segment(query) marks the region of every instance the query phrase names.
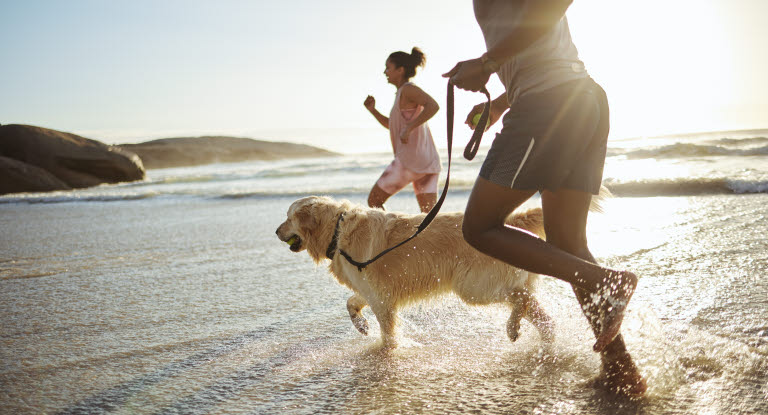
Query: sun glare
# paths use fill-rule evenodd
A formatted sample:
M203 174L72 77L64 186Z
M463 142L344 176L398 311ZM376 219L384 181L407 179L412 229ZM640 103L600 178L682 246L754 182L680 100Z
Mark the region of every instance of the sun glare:
M669 2L656 1L638 2L604 0L590 2L574 3L568 15L575 42L592 75L606 87L612 107L613 133L636 135L658 134L683 130L698 131L712 127L723 120L724 109L735 100L730 84L734 82L730 65L732 61L723 22L718 16L717 6L713 3L684 0Z

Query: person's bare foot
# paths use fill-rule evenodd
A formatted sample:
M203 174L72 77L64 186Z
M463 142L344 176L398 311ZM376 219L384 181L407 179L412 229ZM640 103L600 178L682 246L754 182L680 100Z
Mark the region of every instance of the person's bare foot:
M638 280L637 276L632 273L624 270L608 280L606 284L606 289L607 293L598 294L601 305L601 314L600 318L601 330L593 347L593 351L601 352L606 346L612 342L619 332L626 308L635 290Z
M647 390L647 385L645 379L638 374L637 377L627 378L616 376L606 376L602 374L592 380L592 386L596 388L601 389L613 394L628 397L626 398L636 399L642 397Z
M609 365L602 369L600 374L596 378L592 380L592 386L602 389L614 394L624 396L630 398L638 398L643 396L647 390L647 384L634 365L629 368L625 368L620 365Z

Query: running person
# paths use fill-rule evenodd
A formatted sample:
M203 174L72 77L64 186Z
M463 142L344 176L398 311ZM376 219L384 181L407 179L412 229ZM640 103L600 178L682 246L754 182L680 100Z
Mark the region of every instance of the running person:
M419 207L422 212L429 212L436 202L438 176L441 168L440 161L430 130L426 122L435 115L439 108L435 100L421 89L409 81L415 74L417 67L425 65L425 55L415 46L410 54L400 51L390 54L385 64L386 68L384 72L388 82L397 88L396 97L388 118L375 109L375 99L370 95L364 100L364 105L383 127L389 129L394 159L385 170L371 190L368 199L368 206L382 208L385 201L410 183L412 183Z
M464 238L479 251L512 265L544 275L549 275L570 283L597 339L593 349L601 353L602 369L598 382L616 392L637 395L645 393L646 385L630 356L619 332L625 309L636 287L638 278L631 272L608 269L597 264L587 245L586 222L592 195L599 192L607 146L608 126L608 104L604 90L589 77L572 41L565 14L571 0L502 1L474 0L474 13L485 38L487 52L479 58L460 62L444 76L461 89L480 91L495 72L505 86L505 93L492 101L490 122L496 122L505 112L502 129L493 142L468 200L463 227ZM546 242L521 229L505 226L504 218L537 192L541 193ZM479 104L468 114L467 121L483 109Z

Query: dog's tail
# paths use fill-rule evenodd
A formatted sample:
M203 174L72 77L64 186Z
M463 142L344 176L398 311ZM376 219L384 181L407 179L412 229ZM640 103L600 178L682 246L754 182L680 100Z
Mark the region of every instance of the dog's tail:
M593 212L604 213L603 202L614 196L610 191L605 185L601 185L598 195L592 197L589 210Z
M537 235L542 238L545 238L543 216L543 212L542 208L539 207L530 209L523 212L515 212L506 220L509 225L527 230Z

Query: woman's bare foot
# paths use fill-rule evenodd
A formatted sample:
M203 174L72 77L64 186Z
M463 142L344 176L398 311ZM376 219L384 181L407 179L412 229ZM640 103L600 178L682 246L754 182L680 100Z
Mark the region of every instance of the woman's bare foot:
M637 276L632 273L627 271L623 271L608 279L604 293L596 294L599 298L601 312L600 321L601 328L600 333L593 347L594 351L601 352L618 335L627 305L635 290L638 280Z

